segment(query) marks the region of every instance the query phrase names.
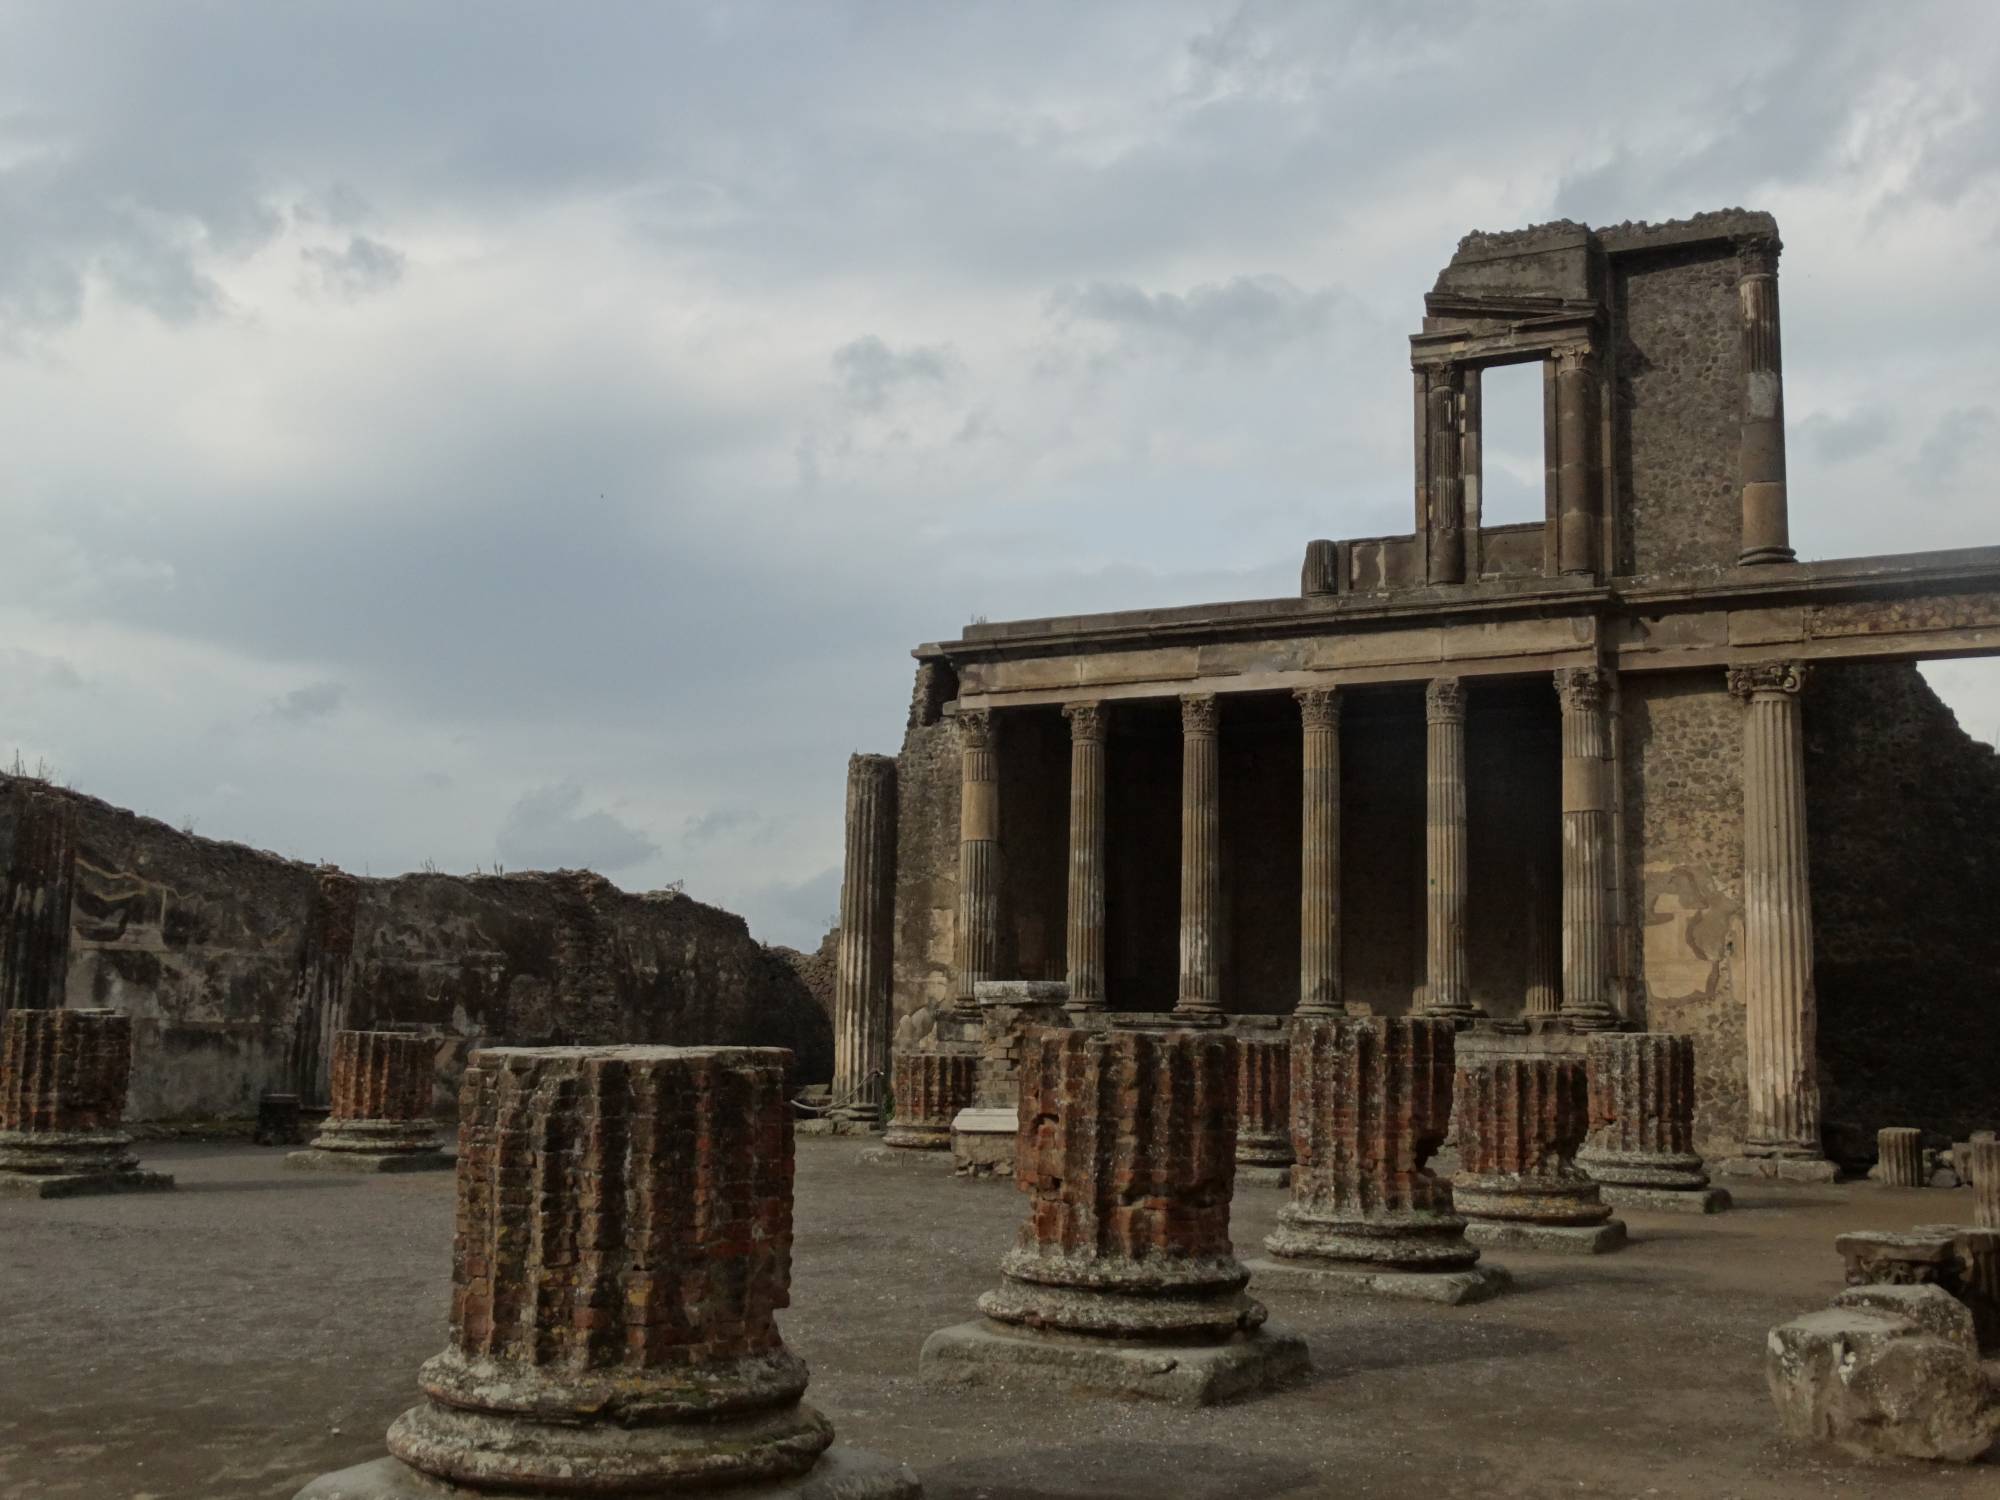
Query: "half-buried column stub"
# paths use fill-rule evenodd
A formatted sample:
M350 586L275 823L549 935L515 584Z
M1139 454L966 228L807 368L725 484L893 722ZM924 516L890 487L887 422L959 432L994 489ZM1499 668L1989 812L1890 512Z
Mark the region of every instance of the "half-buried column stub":
M1299 1017L1291 1027L1292 1172L1290 1201L1280 1210L1278 1228L1264 1241L1270 1256L1251 1261L1252 1270L1266 1284L1318 1291L1398 1295L1451 1303L1484 1300L1509 1282L1503 1270L1479 1265L1480 1251L1465 1238L1466 1220L1454 1211L1452 1188L1428 1167L1446 1134L1451 1114L1456 1032L1452 1020L1430 1017Z
M1928 1176L1924 1169L1924 1156L1921 1130L1909 1127L1886 1127L1878 1131L1876 1172L1872 1173L1882 1185L1913 1188L1927 1186Z
M440 1147L434 1108L436 1059L439 1040L434 1036L402 1031L342 1031L335 1034L331 1076L332 1106L329 1115L308 1149L287 1156L287 1166L309 1169L367 1172L399 1172L443 1169L452 1166Z
M891 756L854 754L848 763L845 858L841 890L834 1001L835 1063L833 1087L833 1115L850 1126L872 1128L880 1119L889 1068L896 828L897 762Z
M1702 1158L1694 1150L1695 1044L1690 1037L1655 1032L1594 1035L1587 1042L1589 1133L1577 1162L1599 1186L1603 1200L1614 1207L1710 1214L1730 1207L1729 1193L1711 1186Z
M1454 1104L1461 1168L1453 1180L1453 1204L1468 1220L1467 1238L1490 1248L1600 1253L1618 1248L1626 1242L1625 1226L1601 1199L1598 1187L1575 1163L1588 1126L1586 1066L1580 1057L1494 1057L1457 1070Z
M974 1105L981 1058L972 1051L938 1051L898 1052L894 1062L893 1112L884 1136L884 1146L909 1150L945 1152L951 1149L953 1122L958 1113Z
M1016 1185L1031 1201L1015 1247L1002 1261L1002 1286L979 1299L984 1320L942 1329L925 1342L921 1364L927 1378L968 1383L1030 1383L1067 1389L1079 1387L1199 1405L1227 1400L1303 1373L1309 1367L1302 1340L1264 1327L1266 1309L1244 1293L1249 1274L1233 1253L1228 1228L1234 1177L1238 1051L1235 1037L1214 1031L1095 1031L1049 1028L1032 1035L1021 1075Z
M1236 1023L1239 1054L1237 1159L1237 1180L1280 1186L1287 1185L1293 1156L1290 1132L1290 1043L1283 1029L1249 1029L1255 1018L1240 1018Z
M419 1372L424 1399L390 1426L387 1458L314 1481L298 1500L409 1500L438 1493L425 1479L484 1494L699 1494L911 1500L921 1491L904 1466L832 1445L832 1425L802 1400L808 1371L783 1343L773 1315L789 1303L794 1135L781 1048L486 1048L475 1056L463 1079L450 1332L446 1349Z
M52 1198L111 1192L173 1188L172 1176L140 1169L122 1125L130 1074L133 1029L129 1015L108 1009L23 1009L9 1012L0 1031L0 1195Z

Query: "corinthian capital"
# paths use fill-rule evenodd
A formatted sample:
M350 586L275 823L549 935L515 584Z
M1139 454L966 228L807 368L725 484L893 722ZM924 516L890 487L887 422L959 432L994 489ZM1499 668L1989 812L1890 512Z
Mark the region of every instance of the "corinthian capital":
M1293 696L1301 706L1303 724L1309 728L1335 729L1340 725L1341 703L1338 688L1302 688L1295 690Z
M1074 742L1101 742L1105 735L1107 712L1103 703L1099 701L1066 703L1061 711L1070 720L1072 737Z
M1556 669L1554 675L1556 689L1564 712L1595 711L1603 706L1608 686L1608 675L1601 667L1587 666Z
M1188 694L1180 698L1183 734L1215 734L1217 727L1217 700L1214 694Z
M961 748L966 751L983 751L992 749L995 730L992 711L985 709L968 709L958 712L957 719Z
M1465 698L1462 680L1457 677L1440 677L1430 680L1426 690L1427 721L1434 723L1457 722L1464 720Z
M1803 688L1807 675L1805 664L1786 661L1774 661L1729 668L1727 674L1728 689L1733 694L1747 699L1760 694L1796 694Z

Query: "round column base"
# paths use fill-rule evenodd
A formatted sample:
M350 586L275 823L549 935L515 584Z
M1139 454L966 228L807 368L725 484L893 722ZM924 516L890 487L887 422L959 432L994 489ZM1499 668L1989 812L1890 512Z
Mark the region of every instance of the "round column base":
M951 1146L951 1121L913 1121L896 1118L891 1120L883 1135L883 1144L888 1147L924 1151L948 1151Z
M1648 1153L1599 1150L1587 1146L1578 1153L1577 1164L1593 1181L1606 1186L1639 1187L1669 1190L1697 1191L1710 1185L1702 1157L1690 1154Z
M1267 1315L1262 1304L1244 1294L1250 1273L1233 1257L1145 1260L1047 1258L1017 1249L1002 1259L1003 1284L979 1298L979 1312L995 1321L1032 1328L1095 1336L1190 1341L1219 1340L1260 1327Z
M1465 1239L1466 1219L1457 1213L1410 1210L1351 1215L1317 1214L1302 1209L1295 1203L1280 1209L1278 1226L1265 1240L1265 1248L1275 1257L1337 1262L1414 1271L1442 1271L1469 1268L1479 1260L1479 1250Z
M1471 1219L1545 1225L1586 1226L1603 1223L1611 1217L1611 1208L1600 1200L1598 1185L1575 1171L1564 1174L1459 1174L1452 1183L1455 1210Z
M133 1171L137 1166L137 1159L130 1151L131 1137L122 1131L0 1131L0 1172L27 1175L86 1176Z
M437 1123L432 1120L377 1120L328 1118L310 1143L310 1149L323 1152L354 1152L374 1155L433 1152L439 1149Z

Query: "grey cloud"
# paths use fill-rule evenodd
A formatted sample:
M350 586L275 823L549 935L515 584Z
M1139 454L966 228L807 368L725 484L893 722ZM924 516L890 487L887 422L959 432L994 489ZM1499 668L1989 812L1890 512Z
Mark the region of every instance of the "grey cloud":
M761 814L745 807L721 807L702 814L691 816L685 820L682 833L682 843L692 845L710 844L726 838L747 839L754 838L767 831L765 820Z
M836 348L830 360L849 402L864 410L880 410L898 388L913 385L941 385L950 381L959 369L959 359L949 346L912 346L897 351L876 336L868 335Z
M1149 293L1130 283L1097 282L1059 290L1049 298L1048 312L1059 321L1096 323L1183 348L1249 359L1323 334L1333 319L1340 295L1330 288L1307 292L1280 275L1235 276L1226 283L1199 285L1184 293Z
M776 882L749 892L742 900L743 914L761 941L783 944L808 951L816 947L829 928L837 923L841 879L838 867L829 867L808 878L795 882Z
M273 712L280 719L293 724L304 724L329 717L338 711L346 695L346 685L336 681L321 681L289 691L274 703Z
M340 251L320 246L301 250L301 257L311 269L319 286L333 296L353 298L388 289L401 279L407 262L403 253L388 245L361 235L354 235Z
M1917 453L1917 465L1920 472L1929 479L1942 482L1955 478L1967 460L1996 431L1996 414L1990 407L1978 406L1951 410L1942 417L1933 431L1921 444Z
M1864 456L1881 448L1894 435L1895 423L1890 413L1882 407L1869 407L1838 416L1820 413L1794 425L1793 430L1800 440L1812 444L1819 456L1829 462L1841 462Z
M581 785L569 781L528 791L517 800L497 833L496 846L505 863L521 869L585 868L602 872L619 870L638 865L658 853L658 844L639 829L602 810L583 812L584 793Z

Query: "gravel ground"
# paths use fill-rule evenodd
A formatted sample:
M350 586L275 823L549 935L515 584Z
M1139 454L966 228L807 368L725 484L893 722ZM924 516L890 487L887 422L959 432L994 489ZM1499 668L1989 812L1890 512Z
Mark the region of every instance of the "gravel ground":
M1765 1331L1838 1290L1837 1231L1953 1220L1969 1213L1969 1194L1853 1186L1746 1192L1739 1212L1708 1219L1631 1214L1634 1245L1602 1258L1506 1255L1519 1289L1491 1303L1461 1308L1268 1294L1273 1319L1307 1336L1317 1372L1305 1386L1231 1406L1193 1412L1132 1401L927 1389L915 1379L917 1349L931 1329L970 1317L1021 1214L1007 1184L959 1182L935 1164L867 1165L853 1139L800 1141L794 1293L784 1333L815 1370L811 1396L848 1442L896 1455L916 1467L932 1500L1251 1500L1264 1496L1985 1497L2000 1495L2000 1467L1855 1462L1779 1441L1761 1374ZM241 1145L150 1145L143 1158L180 1179L177 1193L63 1201L0 1200L0 1496L93 1500L284 1499L313 1475L379 1455L386 1423L412 1399L415 1368L443 1345L451 1222L450 1174L345 1179L280 1170L281 1152ZM1282 1191L1245 1186L1234 1205L1238 1252L1248 1254L1271 1225Z

